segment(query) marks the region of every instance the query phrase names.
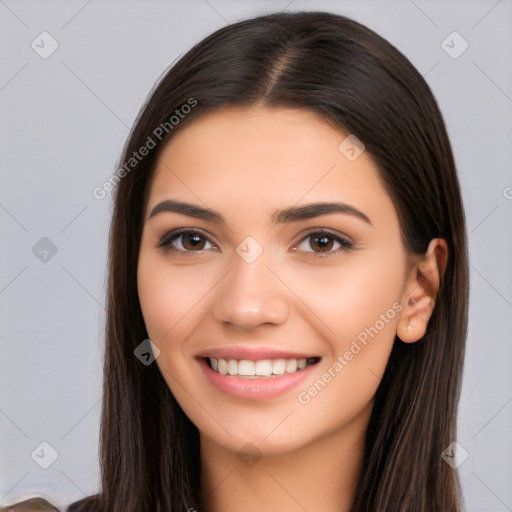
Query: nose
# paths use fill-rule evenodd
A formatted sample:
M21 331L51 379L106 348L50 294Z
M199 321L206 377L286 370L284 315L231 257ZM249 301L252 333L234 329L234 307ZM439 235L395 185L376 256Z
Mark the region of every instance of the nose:
M274 274L267 266L266 258L262 255L254 262L248 263L234 253L233 258L234 266L221 282L214 299L214 304L212 311L214 318L225 325L229 325L241 331L247 331L252 330L263 324L273 324L278 325L285 322L289 314L289 306L286 296L286 290Z

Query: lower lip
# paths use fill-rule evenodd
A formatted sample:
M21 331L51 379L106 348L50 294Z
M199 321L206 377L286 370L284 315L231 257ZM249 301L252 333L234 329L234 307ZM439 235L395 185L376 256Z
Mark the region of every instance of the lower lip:
M249 400L264 400L280 396L296 386L311 375L318 363L306 366L305 368L294 373L286 373L281 376L253 379L249 379L228 375L223 375L216 371L212 370L204 359L199 358L198 361L201 368L208 380L221 391L233 397Z

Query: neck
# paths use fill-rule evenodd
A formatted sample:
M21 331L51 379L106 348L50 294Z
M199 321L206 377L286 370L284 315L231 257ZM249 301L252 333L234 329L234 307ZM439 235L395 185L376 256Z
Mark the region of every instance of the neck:
M325 512L349 512L354 496L355 488L361 469L361 465L364 449L364 439L371 411L370 406L349 424L310 443L293 452L277 455L248 458L226 449L205 436L201 435L201 481L202 497L201 512L259 512L263 509L267 512L303 512L307 510L321 510Z

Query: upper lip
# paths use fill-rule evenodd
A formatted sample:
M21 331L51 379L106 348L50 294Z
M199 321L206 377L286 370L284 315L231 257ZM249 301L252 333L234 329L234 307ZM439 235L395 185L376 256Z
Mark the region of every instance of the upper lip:
M252 361L267 359L299 359L315 357L320 357L310 353L300 352L295 352L288 350L270 347L231 346L228 347L222 347L206 349L198 355L198 357L207 358L213 358L243 360L254 360Z

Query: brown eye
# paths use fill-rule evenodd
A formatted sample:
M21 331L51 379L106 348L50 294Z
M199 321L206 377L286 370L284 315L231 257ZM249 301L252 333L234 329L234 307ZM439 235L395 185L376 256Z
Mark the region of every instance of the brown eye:
M186 254L211 249L216 247L207 237L197 230L183 229L179 229L171 232L167 234L158 242L157 247L164 249L166 251L180 252Z
M317 252L327 252L331 250L334 244L334 239L333 235L327 234L322 234L318 235L314 234L315 235L310 235L310 247Z
M318 231L309 233L305 238L303 238L297 247L301 252L310 253L307 255L321 257L335 255L343 253L353 248L354 243L343 237L328 231Z
M204 248L206 242L202 236L198 234L194 233L188 234L182 234L182 244L185 249L190 250L200 250Z

